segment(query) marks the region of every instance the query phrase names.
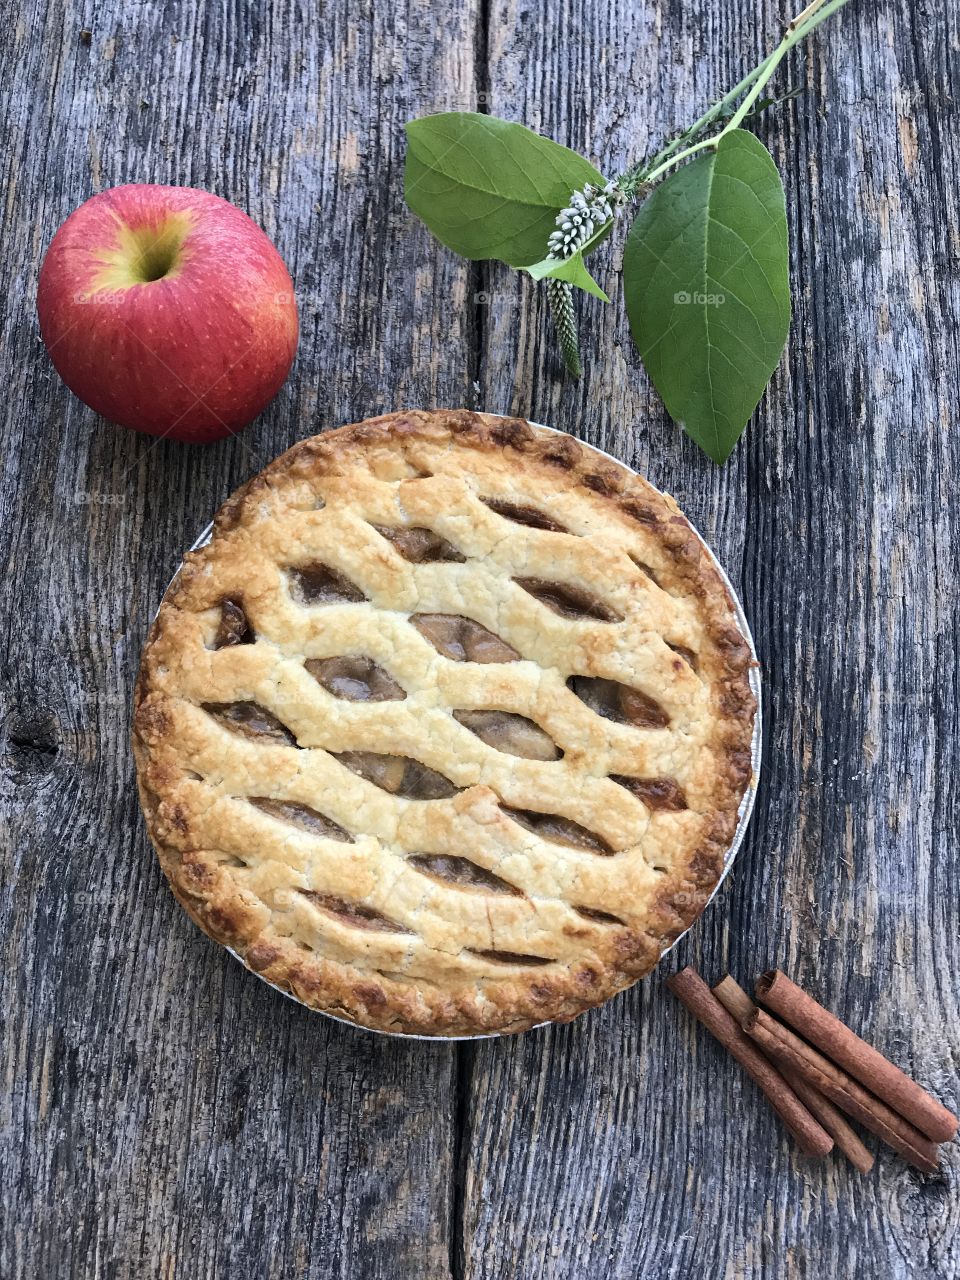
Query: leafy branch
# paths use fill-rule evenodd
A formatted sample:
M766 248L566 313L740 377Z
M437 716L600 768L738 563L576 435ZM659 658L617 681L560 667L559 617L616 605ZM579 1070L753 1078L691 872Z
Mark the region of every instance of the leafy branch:
M728 458L781 356L790 320L785 199L779 175L765 147L740 127L767 109L797 96L796 89L776 98L762 95L787 53L848 0L814 0L787 25L778 46L724 96L655 153L608 182L585 158L519 125L472 113L447 113L409 122L405 190L408 205L446 246L472 260L497 258L545 283L564 366L576 378L581 371L574 289L608 300L584 261L609 235L619 215L631 201L642 201L629 234L624 257L624 298L634 340L671 416L718 463Z
M675 141L669 144L650 161L626 172L617 183L629 194L654 181L669 168L707 147L716 147L723 136L757 114L756 105L760 94L789 50L801 41L834 12L849 0L814 0L811 4L789 23L782 39L776 49L715 104ZM719 133L707 139L698 141L678 151L678 147L701 134L718 120L724 123ZM732 104L749 89L738 109L730 111ZM766 105L775 105L772 99Z

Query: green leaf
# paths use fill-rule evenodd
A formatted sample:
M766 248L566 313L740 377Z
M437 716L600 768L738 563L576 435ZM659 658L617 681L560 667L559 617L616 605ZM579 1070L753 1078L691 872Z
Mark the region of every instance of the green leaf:
M671 415L716 463L724 462L738 440L780 358L791 322L784 190L770 154L753 135L737 129L724 136L716 149L670 175L640 209L627 241L624 262L624 292L631 329L649 374Z
M566 259L544 259L526 268L529 274L536 280L551 278L561 280L581 289L605 302L609 303L610 299L594 279L585 265L582 251L578 250L575 254Z
M408 204L441 242L462 256L475 260L496 258L518 268L541 260L559 210L566 205L572 192L589 183L604 183L603 177L585 158L522 126L477 113L443 113L407 123L408 149L405 172L405 195Z

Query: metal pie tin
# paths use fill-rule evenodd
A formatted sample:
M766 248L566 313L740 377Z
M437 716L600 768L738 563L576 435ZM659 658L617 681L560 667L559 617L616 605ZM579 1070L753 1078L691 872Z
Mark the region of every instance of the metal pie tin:
M738 627L749 646L753 661L749 673L749 683L757 704L754 721L751 748L752 775L738 809L738 821L734 836L724 855L723 869L700 915L660 955L661 962L696 925L717 894L729 874L743 842L754 807L759 783L762 751L762 693L759 663L753 638L741 601L721 563L695 526L685 517L699 540L705 554L717 572L730 597ZM396 1039L428 1041L438 1043L497 1039L524 1032L495 1032L456 1036L433 1036L402 1032L388 1032L372 1028L309 1006L287 991L246 966L241 955L225 944L218 944L257 978L293 1002L310 1012L360 1031ZM639 475L618 458L572 436L581 447L635 475ZM198 551L211 540L214 526L211 520L188 550ZM532 426L561 435L570 434L530 421ZM545 1021L526 1030L534 1030L551 1024ZM182 564L168 586L167 591L172 588Z

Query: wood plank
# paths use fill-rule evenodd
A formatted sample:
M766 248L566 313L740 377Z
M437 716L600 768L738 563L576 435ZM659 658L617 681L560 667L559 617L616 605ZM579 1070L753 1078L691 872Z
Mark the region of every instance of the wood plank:
M760 127L787 185L795 311L789 352L732 462L716 469L668 421L640 369L618 297L622 232L593 259L614 306L582 301L586 375L578 385L558 381L543 293L496 265L477 274L482 332L481 404L559 426L609 450L676 495L741 585L765 667L767 744L761 802L732 883L664 969L696 962L713 979L728 969L743 980L778 962L954 1106L959 1055L956 816L958 812L958 435L958 138L949 121L957 103L956 14L925 9L923 23L904 13L853 5L814 37L809 54L794 56L779 85L804 84L805 96ZM944 1151L945 1176L924 1180L886 1151L867 1180L835 1161L814 1168L798 1157L750 1085L668 996L658 975L575 1024L469 1050L469 1125L464 1144L462 1275L574 1278L958 1275L960 1240L950 1205L958 1167L957 1147ZM585 153L612 175L694 116L748 68L775 39L781 14L767 3L759 16L738 6L568 5L541 23L525 20L525 6L506 0L494 10L485 75L491 112L526 123Z
M464 264L433 251L402 205L403 123L443 85L466 98L473 92L475 4L443 14L419 0L398 7L292 3L166 6L84 1L68 9L39 6L0 31L7 111L2 236L8 286L16 296L2 318L7 380L2 422L3 565L8 593L2 637L4 750L0 800L5 832L0 893L3 1015L0 1181L19 1190L0 1231L0 1273L5 1277L365 1277L448 1274L455 1133L455 1049L376 1039L309 1014L256 980L194 928L164 886L137 810L127 728L129 697L148 621L180 556L227 494L285 446L321 428L406 404L463 404L470 392ZM197 450L123 432L94 418L59 382L38 339L32 293L41 255L56 226L89 194L131 179L203 186L237 202L268 230L290 266L300 297L302 331L296 371L276 402L243 437Z

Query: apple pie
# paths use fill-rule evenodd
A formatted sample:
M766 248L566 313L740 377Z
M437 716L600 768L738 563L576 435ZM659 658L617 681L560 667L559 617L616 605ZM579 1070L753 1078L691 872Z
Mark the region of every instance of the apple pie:
M248 967L310 1007L379 1031L448 1036L509 1032L575 1017L644 976L700 912L718 881L751 775L752 657L727 589L699 538L670 498L572 438L520 421L456 410L390 414L306 439L276 460L224 503L207 544L188 554L160 608L146 645L136 690L134 748L147 827L173 891L201 929L236 952Z

